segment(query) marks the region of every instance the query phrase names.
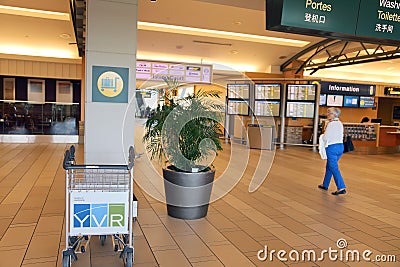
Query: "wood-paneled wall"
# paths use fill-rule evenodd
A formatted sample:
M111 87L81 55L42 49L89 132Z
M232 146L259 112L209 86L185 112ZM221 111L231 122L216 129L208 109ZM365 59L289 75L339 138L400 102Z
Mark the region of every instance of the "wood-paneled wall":
M42 78L49 78L72 79L82 79L82 63L55 62L37 61L30 60L12 59L6 59L0 58L0 75L21 76L35 77Z

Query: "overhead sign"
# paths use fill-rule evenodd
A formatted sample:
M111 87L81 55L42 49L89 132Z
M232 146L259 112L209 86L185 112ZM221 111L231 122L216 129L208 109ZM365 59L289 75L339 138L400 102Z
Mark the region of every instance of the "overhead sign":
M334 95L335 94L346 95L367 96L374 96L376 91L376 87L375 85L363 84L343 83L339 82L320 82L321 86L321 94L330 94Z
M397 43L400 39L400 1L393 0L267 0L267 30L271 30L309 35L328 37L334 37L343 39L384 43L391 44Z
M400 40L400 2L396 0L393 1L389 0L361 0L360 4L358 20L356 32L355 34L358 36L372 37L386 39L390 39L398 41Z
M178 81L191 83L193 82L212 83L212 65L196 64L183 63L171 62L159 62L145 61L139 60L136 64L136 78L140 80L159 80L161 81L166 78L172 78Z
M350 34L354 34L357 17L354 10L358 10L359 0L326 0L322 1L308 0L285 0L283 4L281 25L292 27L292 26L329 32L340 32ZM336 19L340 17L340 20Z
M387 95L395 95L399 96L400 94L400 88L392 87L385 87L384 90L384 94Z

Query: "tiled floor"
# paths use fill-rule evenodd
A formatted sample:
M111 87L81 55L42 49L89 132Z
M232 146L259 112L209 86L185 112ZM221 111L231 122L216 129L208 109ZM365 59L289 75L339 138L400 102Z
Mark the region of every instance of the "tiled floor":
M270 153L262 156L260 168L269 169L268 161L273 160L273 164L266 180L256 192L248 193L249 183L256 169L260 154L260 150L250 150L248 164L245 147L226 147L216 160L217 176L234 179L235 174L241 173L240 167L245 163L242 178L228 194L211 204L207 217L199 220L186 221L167 217L165 205L156 199L163 196L162 179L158 176L159 168L153 169L145 155L135 161L136 194L139 200L139 216L134 226L135 244L135 266L315 266L400 266L400 177L398 169L400 165L400 155L367 155L345 154L340 163L348 189L348 195L336 197L329 193L335 189L332 183L328 193L316 188L324 172L324 162L319 159L319 155L306 148L291 147L276 151L275 157ZM66 145L42 144L0 144L0 267L20 266L29 267L41 267L60 266L60 254L64 247L65 175L61 162ZM280 261L275 251L271 260L261 261L257 258L258 251L265 248L276 251L285 250L294 257L296 251L315 250L318 257L322 250L332 248L344 252L357 249L363 251L368 249L372 251L371 259L378 255L396 255L397 262L389 263L367 262L350 262L342 260L330 260L326 253L323 261ZM79 260L72 266L123 266L122 262L112 250L108 239L104 248L95 238L86 253L79 256ZM341 238L347 240L348 248L339 250L336 243ZM83 146L77 146L77 161L82 162ZM143 152L139 143L136 150ZM228 165L231 171L224 172Z

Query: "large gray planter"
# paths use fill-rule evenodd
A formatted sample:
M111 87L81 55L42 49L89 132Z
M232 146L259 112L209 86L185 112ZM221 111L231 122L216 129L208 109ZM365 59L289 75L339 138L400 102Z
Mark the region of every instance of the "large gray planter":
M187 172L179 172L168 169L163 169L164 182L168 215L177 218L189 220L205 217L207 214L215 171L213 170L206 172L189 173Z

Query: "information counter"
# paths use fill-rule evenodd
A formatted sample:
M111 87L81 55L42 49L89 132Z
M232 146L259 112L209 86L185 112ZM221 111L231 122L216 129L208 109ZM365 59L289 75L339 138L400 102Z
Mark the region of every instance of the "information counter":
M400 152L400 126L389 126L381 125L378 123L343 123L344 127L344 132L345 136L349 135L352 137L355 148L355 153L364 154L375 154L396 153Z

